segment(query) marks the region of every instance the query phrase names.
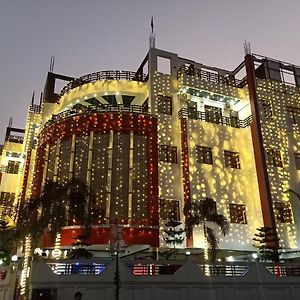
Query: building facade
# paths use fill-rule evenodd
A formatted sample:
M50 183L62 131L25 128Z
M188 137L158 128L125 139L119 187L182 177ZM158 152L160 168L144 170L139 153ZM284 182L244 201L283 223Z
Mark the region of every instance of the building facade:
M6 215L10 206L16 215L19 205L31 196L39 196L45 183L50 180L63 184L75 177L85 183L95 193L96 200L93 210L93 223L90 243L94 245L109 245L111 224L117 222L123 230L124 245L140 244L155 247L166 247L163 237L163 227L169 218L184 222L183 206L187 203L203 200L207 197L215 199L217 211L225 216L230 222L229 236L223 237L219 232L220 248L225 250L254 251L253 238L258 227L270 227L279 240L273 243L287 252L294 252L300 247L299 202L300 142L299 136L300 108L299 98L300 67L252 54L246 54L245 59L235 70L229 71L204 65L152 47L137 72L121 71L102 71L75 78L49 72L41 102L30 106L23 138L14 141L9 132L15 129L9 126L1 158L1 186L2 216ZM81 225L71 218L61 234L60 245L63 249L70 247L74 235L81 233ZM203 230L199 227L194 230L192 239L185 240L181 247L205 248ZM67 85L60 91L56 90L57 81L65 81ZM45 239L42 247L53 247L53 241Z

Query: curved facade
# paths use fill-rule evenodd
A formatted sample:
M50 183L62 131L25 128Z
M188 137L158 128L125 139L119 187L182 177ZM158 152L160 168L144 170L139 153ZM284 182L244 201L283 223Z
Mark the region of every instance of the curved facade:
M61 98L57 109L58 113L48 120L40 134L37 152L36 174L33 183L33 193L38 195L45 181L52 180L64 185L74 177L88 185L95 195L96 201L93 211L93 224L91 242L95 244L109 244L109 224L116 222L125 226L123 232L123 236L125 244L150 244L158 247L158 183L157 160L157 118L148 114L146 95L138 83L124 80L120 81L112 80L86 84L69 91ZM68 226L63 231L61 237L61 246L73 244L72 236L80 233L79 224L74 220L70 220Z

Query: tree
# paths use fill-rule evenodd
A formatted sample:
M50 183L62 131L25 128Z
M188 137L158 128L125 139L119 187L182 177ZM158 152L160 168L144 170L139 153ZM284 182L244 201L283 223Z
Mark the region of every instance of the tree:
M10 225L9 227L9 222L5 221L6 220L1 220L0 223L0 256L1 264L8 265L10 262L12 254L12 251L15 245L15 238L14 240L15 230Z
M89 244L87 240L88 239L87 236L83 235L77 235L79 236L74 236L73 239L76 240L72 245L76 249L71 250L68 254L67 257L71 259L89 259L94 255L86 249L83 247L91 245Z
M173 255L175 259L176 251L176 246L182 243L184 239L183 234L185 231L186 230L182 228L178 228L181 224L181 222L174 220L169 220L165 225L166 229L164 229L164 232L165 234L163 238L165 242L169 245L173 246L173 247L170 252L170 256Z
M271 227L260 227L256 229L258 231L253 239L254 243L255 241L254 247L258 248L259 250L260 257L259 258L263 261L270 261L279 262L279 258L278 247L274 247L274 242L278 242L280 240L279 239Z
M31 235L33 241L33 245L36 245L47 231L51 232L53 239L61 231L64 226L79 224L83 226L85 230L85 235L89 236L92 220L95 197L92 191L83 183L77 179L73 179L64 185L51 181L47 181L40 196L31 198L26 201L26 203L21 206L18 217L16 232L18 239L24 240L25 236Z
M186 217L185 227L186 229L186 233L188 238L192 237L193 232L193 228L196 226L202 225L205 239L211 250L212 256L211 258L213 264L216 260L216 253L219 246L219 240L216 235L214 230L210 226L210 224L216 224L221 230L224 236L228 235L229 229L229 222L222 214L218 214L216 210L216 204L214 200L208 197L203 200L189 203L191 204L186 204L184 208L184 213Z

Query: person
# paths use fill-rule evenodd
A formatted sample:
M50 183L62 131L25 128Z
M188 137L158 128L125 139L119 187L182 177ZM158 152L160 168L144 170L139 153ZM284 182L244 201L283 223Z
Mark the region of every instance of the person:
M81 300L82 298L82 293L78 291L77 291L74 296L74 300Z

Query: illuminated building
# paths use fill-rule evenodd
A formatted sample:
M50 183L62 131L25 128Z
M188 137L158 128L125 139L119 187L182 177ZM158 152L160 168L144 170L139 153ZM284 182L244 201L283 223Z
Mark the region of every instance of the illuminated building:
M26 125L23 143L5 143L2 153L1 199L3 207L9 206L2 193L7 192L21 196L14 200L15 206L29 197L39 195L45 182L51 180L64 184L74 177L86 183L96 195L91 241L92 245L108 245L110 224L117 222L123 229L123 237L126 245L141 244L153 247L165 247L162 237L162 229L168 218L178 219L184 223L183 205L192 201L199 201L207 197L214 198L218 212L226 216L231 222L229 236L223 237L219 234L221 250L255 251L252 240L257 228L262 226L271 227L280 240L280 247L287 251L299 248L300 235L299 218L300 202L296 194L299 189L300 171L300 141L299 136L300 108L299 100L300 68L264 57L247 53L244 62L232 71L212 67L179 57L175 54L151 48L137 72L119 71L102 71L75 78L49 72L40 105L31 104ZM67 248L72 244L74 235L81 233L80 225L71 220L61 233L60 247ZM194 230L193 239L186 240L183 247L205 248L203 233L200 227ZM12 161L20 161L18 179L10 178L8 172ZM60 92L55 89L56 81L67 81L65 86ZM53 246L54 242L46 238L43 242L44 247Z

